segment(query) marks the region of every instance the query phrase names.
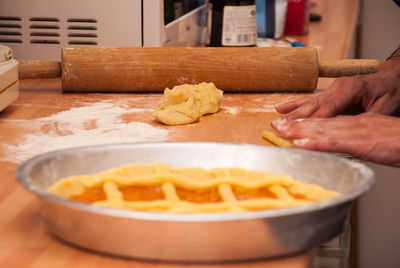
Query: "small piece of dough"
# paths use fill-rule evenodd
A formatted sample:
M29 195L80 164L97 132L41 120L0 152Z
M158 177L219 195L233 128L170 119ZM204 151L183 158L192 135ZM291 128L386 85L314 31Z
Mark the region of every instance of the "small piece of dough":
M292 148L293 146L293 144L289 141L278 136L273 132L272 131L264 130L262 133L262 137L269 141L270 142L280 147L288 148Z
M179 125L192 123L198 121L203 114L216 113L220 108L223 92L215 87L214 83L210 82L210 83L203 82L203 83L192 85L187 84L176 86L172 89L166 88L164 92L164 100L159 104L157 109L153 112L153 116L159 121L168 125Z

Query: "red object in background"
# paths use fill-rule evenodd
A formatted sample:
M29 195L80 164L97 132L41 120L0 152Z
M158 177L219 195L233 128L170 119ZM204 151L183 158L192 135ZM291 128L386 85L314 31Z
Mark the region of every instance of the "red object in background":
M309 17L309 7L308 9L309 0L288 0L287 12L286 17L285 32L283 33L290 35L302 35L308 33Z

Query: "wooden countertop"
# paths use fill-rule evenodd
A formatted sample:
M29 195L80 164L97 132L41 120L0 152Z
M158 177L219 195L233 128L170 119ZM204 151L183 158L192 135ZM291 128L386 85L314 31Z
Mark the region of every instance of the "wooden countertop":
M64 244L47 233L40 217L40 208L37 199L16 182L15 172L20 162L31 156L48 150L79 145L92 139L80 135L86 130L90 134L103 123L108 134L98 136L94 142L108 142L111 130L121 131L124 125L135 128L129 124L140 122L145 124L147 130L135 135L135 141L143 140L182 141L207 141L271 145L261 137L262 130L269 129L271 120L279 116L272 108L277 104L290 100L302 98L315 93L245 94L225 94L221 110L216 114L202 117L200 122L191 125L170 127L161 125L152 119L151 112L162 99L162 94L61 94L61 79L42 80L24 80L20 82L20 97L0 114L0 267L126 267L130 266L145 267L179 267L184 265L126 260L93 253ZM316 12L320 11L323 17L322 22L310 24L310 34L296 38L312 46L318 47L320 58L326 60L347 58L359 4L359 0L326 0L317 2ZM313 259L313 251L286 258L245 263L226 264L225 267L309 267ZM319 86L319 90L326 88L333 80L323 80ZM129 133L125 133L123 141L130 141ZM102 118L109 120L105 122L97 121ZM207 265L207 267L216 267L220 265ZM82 125L73 125L78 122ZM162 133L157 136L153 133ZM80 141L76 138L83 137Z

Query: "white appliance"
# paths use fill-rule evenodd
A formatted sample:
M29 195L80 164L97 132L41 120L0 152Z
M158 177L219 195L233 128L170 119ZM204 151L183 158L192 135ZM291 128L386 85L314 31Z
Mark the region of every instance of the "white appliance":
M127 47L192 46L198 46L206 43L208 39L207 30L209 9L207 0L71 0L0 0L0 44L6 45L12 49L14 56L17 60L51 60L60 61L61 48L67 46L112 46Z

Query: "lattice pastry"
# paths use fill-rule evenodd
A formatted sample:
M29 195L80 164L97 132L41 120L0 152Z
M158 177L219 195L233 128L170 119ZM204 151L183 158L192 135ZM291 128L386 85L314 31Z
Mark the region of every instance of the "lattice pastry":
M288 175L277 175L262 171L256 171L239 168L218 168L207 170L200 168L172 168L164 163L158 163L154 165L146 164L134 164L121 167L96 174L80 176L73 176L62 179L51 186L47 191L53 194L78 201L106 207L148 211L159 211L175 213L238 212L252 210L274 209L308 204L338 196L337 192L327 190L315 184L307 184L296 181Z

